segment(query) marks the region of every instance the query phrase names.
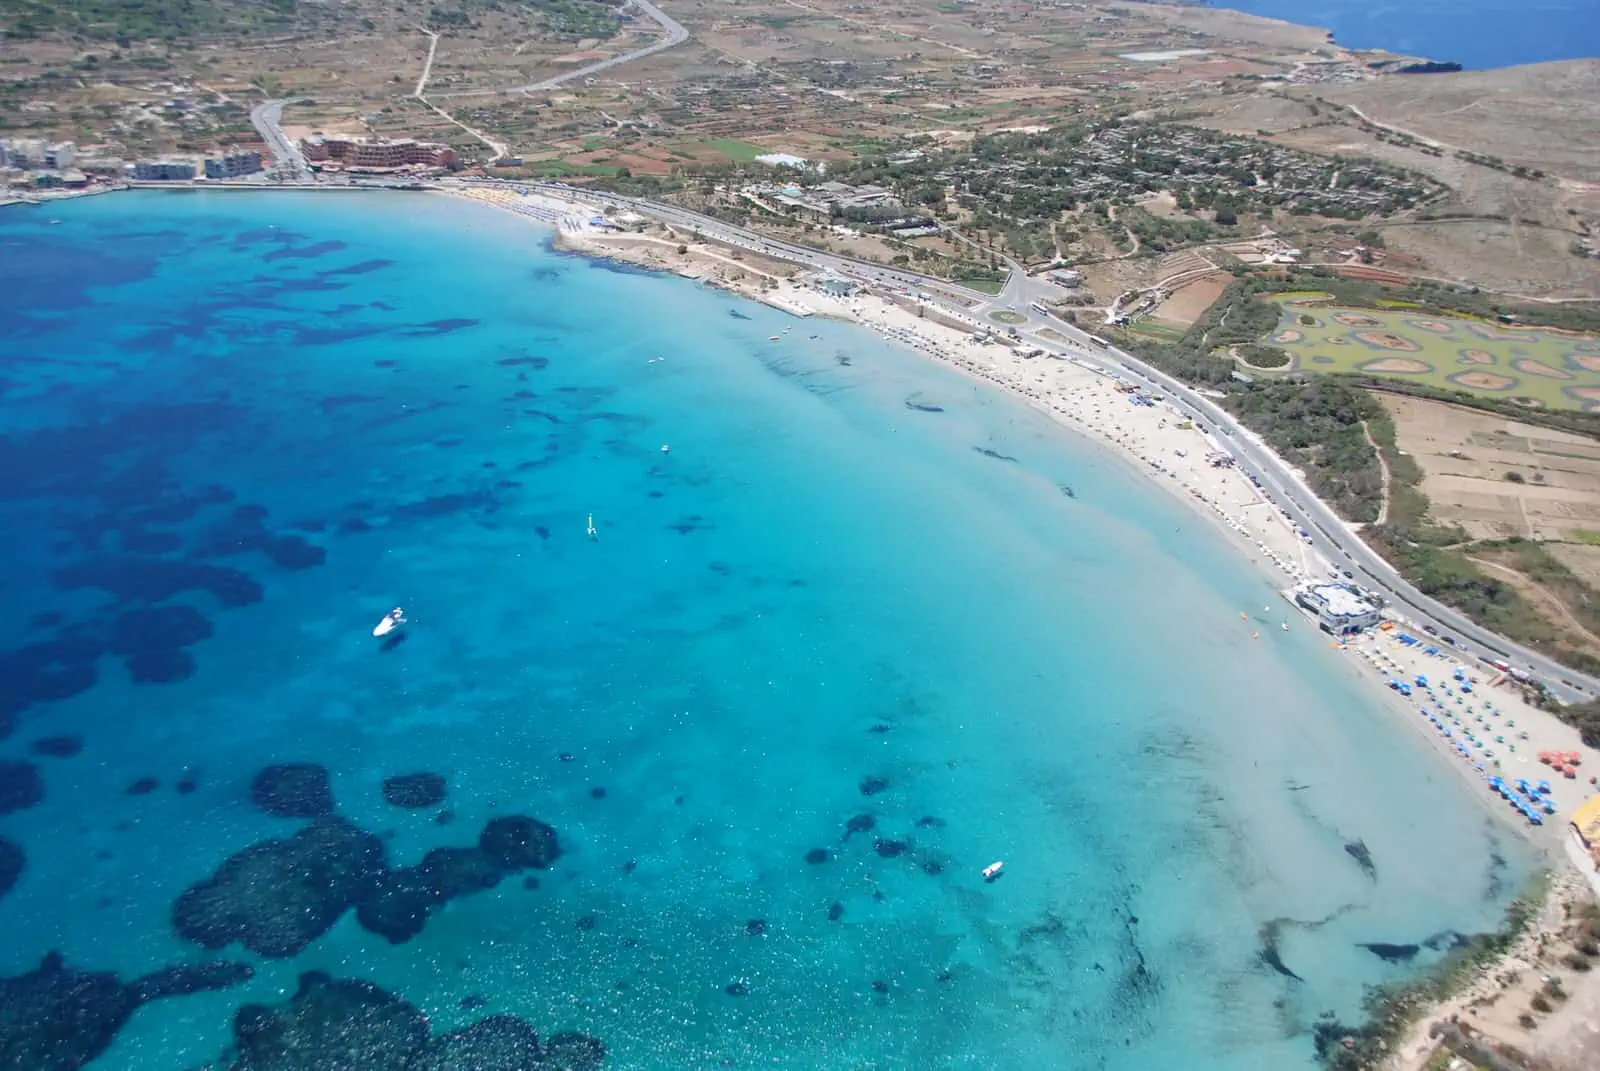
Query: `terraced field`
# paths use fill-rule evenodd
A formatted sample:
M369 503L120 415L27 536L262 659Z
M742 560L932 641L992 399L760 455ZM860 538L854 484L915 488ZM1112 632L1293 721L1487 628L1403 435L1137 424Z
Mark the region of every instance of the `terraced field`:
M1273 299L1281 307L1281 322L1265 341L1291 354L1290 370L1361 373L1427 383L1436 387L1516 400L1531 407L1600 411L1600 337L1574 335L1553 330L1513 327L1463 316L1436 316L1404 308L1357 308L1332 305L1327 296L1298 294Z

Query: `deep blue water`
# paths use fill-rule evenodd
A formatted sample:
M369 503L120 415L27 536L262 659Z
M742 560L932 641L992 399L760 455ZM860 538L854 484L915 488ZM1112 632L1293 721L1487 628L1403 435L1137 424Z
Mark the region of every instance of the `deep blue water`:
M1600 57L1600 4L1589 0L1317 0L1227 0L1213 5L1331 30L1339 44L1351 48L1374 48L1441 61L1455 61L1470 69L1485 69L1557 60Z
M1278 598L1212 527L1133 469L1014 401L845 325L798 319L687 283L552 254L546 233L517 217L439 196L142 193L0 212L0 840L0 878L24 861L0 904L0 1001L28 1012L0 1021L0 1066L36 1066L70 1043L96 1068L287 1067L275 1045L399 1051L394 1067L509 1066L522 1029L600 1038L615 1068L1292 1068L1309 1066L1318 1016L1358 1017L1363 987L1427 965L1460 933L1492 926L1534 859L1316 635L1237 620ZM501 1057L425 1050L488 1016ZM444 799L388 801L384 779L425 771L444 778ZM373 640L371 626L397 603L413 620L398 646ZM277 763L311 768L294 791L256 791ZM45 1036L91 988L96 1022ZM1403 964L1374 955L1371 944L1423 945ZM1007 874L987 885L978 870L998 858Z

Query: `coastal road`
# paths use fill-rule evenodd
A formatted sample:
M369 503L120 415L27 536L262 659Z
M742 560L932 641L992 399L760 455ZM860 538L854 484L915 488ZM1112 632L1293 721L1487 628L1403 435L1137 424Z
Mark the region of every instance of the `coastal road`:
M552 90L567 82L591 76L607 69L635 61L679 45L689 38L689 31L648 0L633 0L631 4L660 26L666 35L647 46L566 72L535 83L487 90L475 90L433 95L435 99L449 99L488 96L516 93L527 94Z
M1036 337L1045 327L1076 342L1079 353L1101 363L1115 364L1128 379L1139 380L1182 403L1193 417L1210 426L1246 474L1255 477L1276 508L1286 511L1314 548L1341 571L1348 570L1362 587L1376 592L1420 626L1429 626L1455 640L1457 650L1467 655L1503 661L1541 681L1559 700L1578 703L1600 696L1600 680L1572 670L1543 655L1490 632L1453 609L1421 593L1409 583L1304 483L1302 477L1255 434L1242 426L1213 401L1124 351L1096 343L1088 333L1057 319L1032 313L1030 324L1021 331L1044 348L1052 348L1050 339Z
M1079 359L1157 389L1212 431L1247 476L1254 476L1266 496L1303 532L1311 545L1340 571L1349 571L1361 586L1376 593L1412 621L1456 640L1456 649L1464 655L1504 661L1537 679L1563 702L1580 702L1600 697L1600 679L1571 670L1549 658L1495 634L1414 588L1308 487L1303 476L1212 400L1133 356L1064 321L1038 312L1030 305L1052 287L1014 271L1000 296L985 294L903 270L860 261L777 240L678 207L553 183L532 184L556 196L609 203L695 230L718 241L805 266L871 282L897 284L920 294L947 315L992 329L997 325L980 319L972 307L946 305L935 298L942 292L982 303L978 308L1006 308L1018 316L1017 332L1047 352Z
M309 169L303 156L293 142L283 131L280 126L282 110L287 100L269 100L256 104L250 111L250 121L270 150L278 166L293 181L299 181L309 177Z

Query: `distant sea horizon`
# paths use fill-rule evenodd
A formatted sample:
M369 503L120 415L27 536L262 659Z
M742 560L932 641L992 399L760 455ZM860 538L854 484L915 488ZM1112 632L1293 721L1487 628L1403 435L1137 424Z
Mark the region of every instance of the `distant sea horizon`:
M1406 4L1390 0L1313 0L1309 4L1292 0L1212 0L1209 6L1330 29L1338 43L1346 48L1377 49L1444 62L1456 62L1466 69L1489 69L1552 61L1600 57L1600 7L1591 0L1418 0Z

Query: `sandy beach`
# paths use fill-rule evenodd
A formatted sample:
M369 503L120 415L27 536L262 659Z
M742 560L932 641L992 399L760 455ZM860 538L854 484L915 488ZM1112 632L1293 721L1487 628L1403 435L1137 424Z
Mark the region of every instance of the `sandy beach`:
M523 197L511 190L468 186L450 193L515 211L556 229L556 247L684 275L799 315L819 315L858 323L891 340L1014 394L1069 428L1112 448L1151 480L1182 498L1221 525L1230 541L1278 587L1330 577L1330 567L1241 471L1212 461L1227 450L1170 403L1140 404L1112 377L1086 361L1046 355L1025 356L1032 348L991 341L928 316L903 296L861 289L847 297L833 297L805 283L794 266L765 260L676 233L618 233L587 226L587 219L603 214L599 207L541 196ZM1482 787L1486 807L1547 848L1553 860L1561 858L1566 816L1590 794L1600 755L1584 747L1574 729L1526 702L1514 681L1489 684L1498 675L1488 666L1459 659L1450 648L1415 630L1415 645L1397 639L1407 631L1402 621L1392 632L1374 631L1349 644L1333 643L1358 672L1382 688L1387 703L1433 741L1447 761ZM1497 773L1510 780L1549 780L1556 811L1541 828L1531 827L1488 788L1486 778ZM1448 737L1418 712L1431 701L1412 683L1420 674L1441 688L1460 669L1476 692L1440 697L1431 704L1452 729ZM1536 761L1539 751L1580 752L1582 776L1568 780ZM1449 719L1462 715L1482 746L1466 744L1470 757L1461 755L1462 727ZM1316 628L1309 616L1289 613L1290 628ZM1402 681L1416 689L1408 699L1389 687L1390 680Z
M512 190L471 187L449 192L511 210L556 229L556 247L675 273L758 300L796 315L820 315L858 323L889 339L1016 395L1064 425L1116 451L1151 480L1181 497L1220 525L1229 540L1279 588L1330 577L1330 568L1242 472L1214 461L1226 450L1170 403L1140 404L1112 377L1086 361L1042 355L939 322L902 295L866 290L835 298L806 283L795 267L719 247L664 228L660 233L616 233L586 224L601 208L539 196L521 197ZM1413 629L1417 644L1401 642L1407 626L1400 621L1392 631L1375 630L1348 644L1329 641L1360 675L1382 689L1384 701L1437 748L1442 759L1480 788L1486 809L1543 848L1556 868L1569 866L1562 841L1572 838L1565 818L1591 793L1600 755L1583 746L1575 730L1524 700L1520 687L1481 664L1462 660L1448 647ZM1497 774L1510 781L1549 782L1555 813L1535 828L1490 788L1486 778ZM1541 751L1579 752L1581 776L1565 778L1537 760ZM1290 628L1317 628L1309 616L1287 613ZM1389 682L1405 682L1414 692L1405 698ZM1414 684L1418 675L1428 679L1433 695ZM1463 692L1454 676L1459 669L1471 690ZM1259 638L1268 643L1278 628L1264 628ZM1438 726L1421 712L1425 708L1441 719Z

